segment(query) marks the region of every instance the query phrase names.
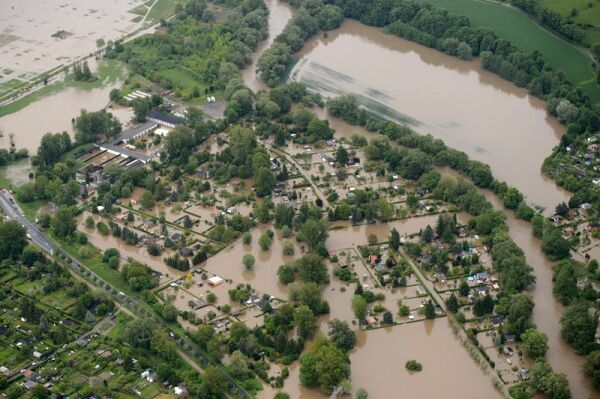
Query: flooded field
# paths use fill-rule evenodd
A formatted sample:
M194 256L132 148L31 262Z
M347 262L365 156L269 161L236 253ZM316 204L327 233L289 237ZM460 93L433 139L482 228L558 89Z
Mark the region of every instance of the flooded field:
M73 0L27 0L25 1L0 1L0 73L0 85L13 79L26 80L34 76L72 61L97 49L97 40L102 38L105 42L117 39L138 28L141 23L132 21L137 15L127 12L142 4L144 0L88 0L84 2Z
M556 120L545 112L545 103L528 95L526 89L521 89L495 75L483 70L478 61L463 61L414 43L384 33L378 29L366 26L354 21L346 21L341 28L329 33L327 37L318 37L309 42L300 53L300 59L292 71L292 79L300 81L327 97L348 94L355 95L361 104L378 115L410 126L420 133L429 133L443 140L450 147L464 151L472 158L490 164L496 177L520 189L531 203L551 209L559 202L567 199L567 193L558 188L553 182L542 175L540 169L543 161L558 142L565 129Z
M109 99L109 94L111 90L120 86L121 82L115 81L107 83L99 88L87 89L75 87L68 87L54 94L42 98L13 113L0 117L0 130L5 133L0 139L0 148L10 148L10 143L8 134L13 132L16 148L27 148L30 154L35 154L43 135L49 132L54 133L65 131L73 135L73 129L72 120L79 115L81 110L97 111L107 106ZM129 108L116 108L114 114L122 123L129 121L133 115L133 111Z

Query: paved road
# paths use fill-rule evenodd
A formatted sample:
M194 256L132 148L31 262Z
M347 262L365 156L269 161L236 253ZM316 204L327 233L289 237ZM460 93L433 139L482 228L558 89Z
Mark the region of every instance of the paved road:
M9 220L14 220L21 224L26 229L31 241L46 252L53 254L56 249L52 242L42 233L40 229L28 220L23 214L23 213L10 193L4 189L0 189L0 205L3 209Z

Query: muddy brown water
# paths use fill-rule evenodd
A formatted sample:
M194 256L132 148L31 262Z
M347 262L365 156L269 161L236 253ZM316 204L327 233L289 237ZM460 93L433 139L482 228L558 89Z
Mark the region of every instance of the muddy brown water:
M564 130L557 120L546 113L544 102L528 95L526 91L482 69L477 61L462 61L425 47L383 33L379 30L347 20L342 27L324 37L314 38L301 52L302 57L292 72L292 78L306 82L325 95L348 93L356 95L366 104L393 119L412 124L418 131L431 134L442 139L451 147L465 151L470 157L488 163L497 177L521 189L530 202L552 210L557 203L568 199L569 194L540 173L543 160L558 142ZM507 212L507 222L513 238L525 253L529 264L533 267L538 283L531 289L536 305L532 319L539 329L548 335L550 348L547 358L557 372L565 373L568 377L574 398L600 398L580 369L584 359L576 354L560 337L560 318L564 310L552 295L552 265L542 253L539 240L532 236L530 226ZM349 138L355 133L371 139L375 134L331 117L321 110L319 116L327 118L338 135ZM340 239L338 249L369 235L362 230L368 227L349 227L340 231L332 231L330 243ZM379 373L369 368L362 374L353 360L353 384L358 387L363 378L376 378ZM393 362L391 366L403 367L385 353L378 357L370 357L371 361ZM503 207L498 198L488 191L480 189L497 208ZM301 387L292 397L311 397ZM293 387L292 378L295 374L293 369L285 390ZM369 352L374 353L383 346L378 341ZM444 174L459 177L457 173L445 169ZM446 380L443 372L432 377ZM424 389L418 384L412 384L410 389ZM471 360L460 365L475 366ZM446 346L456 349L459 344L453 343ZM471 378L489 384L485 378ZM369 227L378 230L383 227Z
M248 88L255 92L266 89L267 88L263 81L259 79L256 71L258 59L263 52L270 47L277 35L281 33L292 16L293 10L289 4L278 0L264 0L269 10L269 35L267 39L259 44L259 46L253 57L252 63L242 71L242 78Z
M292 79L306 83L309 87L327 97L349 94L355 95L361 104L378 115L410 126L420 133L427 133L444 140L448 146L465 152L472 158L489 164L496 177L520 189L531 203L553 210L556 204L568 198L568 193L559 188L539 171L543 162L564 132L564 127L545 111L545 102L527 94L526 89L519 88L482 68L478 60L463 61L417 44L384 33L379 29L348 20L338 29L310 40L299 54L300 58L291 73Z
M97 111L106 107L109 102L109 94L112 89L120 87L121 81L108 82L99 88L90 88L68 87L53 94L43 97L19 110L13 113L0 117L0 129L3 133L3 137L0 137L0 148L10 148L10 141L9 134L13 132L16 149L27 148L31 156L35 154L43 135L47 133L55 133L66 131L73 137L74 133L72 120L78 116L83 108L88 111ZM130 120L133 115L133 109L125 107L115 107L108 109L120 122L124 124ZM96 60L90 58L89 64L93 71L97 66ZM128 129L125 124L122 129Z

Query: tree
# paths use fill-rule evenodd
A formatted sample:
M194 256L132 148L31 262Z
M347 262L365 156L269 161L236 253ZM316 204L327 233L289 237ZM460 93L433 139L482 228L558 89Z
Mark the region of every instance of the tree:
M466 281L462 281L459 287L458 291L460 296L468 296L470 289L470 288L467 282Z
M449 311L453 313L457 313L459 309L459 305L460 305L456 296L455 296L453 292L450 297L445 302L447 307Z
M563 260L554 267L554 282L553 293L564 305L568 305L579 296L579 289L577 286L577 279L574 262L570 260Z
M281 265L278 269L277 273L279 278L279 281L283 284L287 284L292 283L295 279L295 268L288 264L284 264L286 265Z
M355 295L352 300L352 308L356 318L361 322L365 320L367 315L367 303L364 297L363 296Z
M398 231L394 228L391 229L389 240L389 245L393 250L398 251L398 250L400 246L400 235Z
M357 338L355 332L351 330L347 322L335 319L328 322L329 328L328 335L332 342L342 350L345 352L347 352L355 346Z
M269 235L265 233L264 235L263 233L259 239L259 245L263 251L268 251L270 248L272 244L272 240L269 236Z
M494 308L494 301L490 295L485 295L477 299L474 303L473 307L473 311L474 315L480 317L484 315L492 313Z
M385 311L383 315L383 323L386 324L393 324L394 322L392 313L388 311Z
M155 202L153 194L149 190L145 190L142 194L140 199L140 203L143 209L150 209L155 206Z
M258 171L256 175L255 182L255 186L256 192L259 197L264 197L270 195L276 183L275 177L271 171L268 167L261 167Z
M247 359L245 355L241 351L237 350L231 354L228 366L228 368L232 375L236 378L242 380L246 379L251 373L250 368L249 370Z
M435 318L435 307L432 301L430 300L429 300L425 303L424 308L424 314L427 319L431 319Z
M164 147L169 160L176 164L183 165L187 163L194 149L196 142L194 132L192 129L184 125L178 125L172 130L166 138Z
M337 164L341 167L345 167L348 162L349 156L348 151L342 146L341 146L337 149L336 154L336 160Z
M533 359L544 357L548 349L548 338L546 334L535 329L527 329L521 336L523 343L522 349L527 355Z
M294 326L295 326L299 336L304 339L310 338L313 334L317 327L314 314L310 308L305 305L301 305L294 310Z
M567 378L564 374L553 373L550 365L544 359L537 359L530 369L530 378L531 386L536 390L540 392L550 399L570 399L571 395Z
M557 260L566 258L570 256L570 245L568 241L562 237L560 229L553 228L549 231L544 233L542 241L542 249L547 256L553 260Z
M51 226L55 234L60 237L65 238L74 234L76 230L76 223L74 219L74 210L70 207L61 206L54 215L51 220Z
M310 252L314 252L319 244L325 245L329 234L328 230L328 226L326 222L322 220L309 219L301 226L299 231L298 236L302 241L306 243Z
M594 340L597 322L596 318L589 314L586 303L576 303L567 307L567 308L561 319L561 333L563 337L578 353L583 354L587 353Z
M368 399L368 393L364 388L360 388L356 391L355 395L355 399Z
M121 132L121 123L110 113L103 110L95 112L87 112L86 110L82 110L79 117L76 118L74 123L75 131L75 136L77 143L82 144L93 142L102 137L107 139L112 137Z
M600 389L600 351L594 351L589 354L586 358L584 365L584 370L587 376L591 378L593 386L597 389ZM1 384L0 388L2 388Z
M0 259L15 259L19 257L27 244L26 231L17 221L4 221L0 223Z
M251 254L245 254L242 259L242 263L244 264L246 270L251 270L253 267L255 263L255 257Z
M177 309L174 305L170 303L166 303L162 308L161 314L164 320L168 322L172 322L176 320L179 313Z
M313 282L319 284L325 284L329 282L329 274L321 256L314 254L306 254L296 262L297 266L296 267L299 274L303 281L308 282Z
M300 379L303 385L310 387L319 387L324 391L329 393L344 380L348 378L350 374L350 369L349 360L345 353L329 340L321 335L314 339L300 358Z
M223 373L217 368L213 366L208 366L202 376L202 382L200 386L199 393L199 397L205 398L218 399L224 398L225 396L226 387L228 386L227 381Z

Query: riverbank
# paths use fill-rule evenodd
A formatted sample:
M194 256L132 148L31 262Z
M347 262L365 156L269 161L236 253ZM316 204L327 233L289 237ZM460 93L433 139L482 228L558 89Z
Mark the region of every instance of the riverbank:
M510 41L517 47L528 53L536 51L542 54L549 64L558 70L562 70L573 84L582 90L596 104L600 103L600 88L596 83L596 74L588 57L583 51L541 26L519 9L494 2L470 0L456 0L452 1L438 0L416 0L417 2L432 4L457 14L467 16L473 26L486 28L494 31L500 37Z

